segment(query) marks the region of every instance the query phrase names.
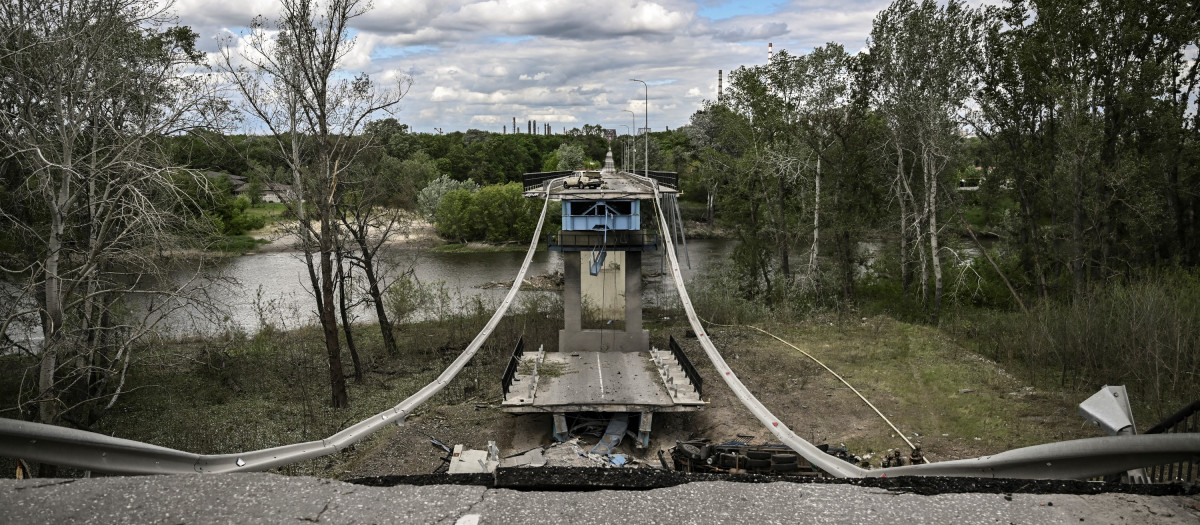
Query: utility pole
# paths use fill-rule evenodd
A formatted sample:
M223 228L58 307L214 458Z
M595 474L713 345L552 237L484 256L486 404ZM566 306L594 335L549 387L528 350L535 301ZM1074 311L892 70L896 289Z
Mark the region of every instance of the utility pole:
M627 141L622 141L622 163L623 171L628 171L629 162L630 162L628 151L629 146ZM632 137L632 128L623 124L619 125L627 128L628 132Z
M630 134L631 138L635 138L637 129L635 120L636 114L631 110L624 110L625 112L631 113L631 121ZM632 149L632 161L626 171L631 171L636 168L636 141L634 141L634 145Z
M644 176L649 177L648 166L648 158L649 154L648 141L649 137L648 114L648 84L644 81L637 79L630 79L631 81L635 81L643 83L645 90L645 127L644 129L645 139L644 162L645 168Z

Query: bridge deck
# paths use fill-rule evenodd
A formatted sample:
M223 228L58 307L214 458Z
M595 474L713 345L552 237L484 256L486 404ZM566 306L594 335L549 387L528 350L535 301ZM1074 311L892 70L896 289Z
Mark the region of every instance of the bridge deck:
M641 178L627 172L618 172L611 174L604 174L603 179L603 185L599 188L592 189L582 188L565 188L561 181L536 186L525 189L524 196L528 198L545 198L548 191L550 200L588 199L593 200L620 199L654 199L655 195L653 186ZM660 184L659 189L660 194L675 194L676 190Z
M539 356L527 354L522 359L522 365L515 377L512 389L501 407L508 412L645 412L688 411L700 409L705 404L686 382L683 388L669 389L659 368L647 352L582 352L545 352L535 379L533 363Z

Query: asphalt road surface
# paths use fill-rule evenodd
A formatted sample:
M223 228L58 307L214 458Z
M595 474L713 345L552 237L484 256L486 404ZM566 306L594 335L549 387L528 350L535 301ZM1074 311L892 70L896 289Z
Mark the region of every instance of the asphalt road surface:
M697 482L649 490L608 490L573 492L521 491L466 485L445 485L377 487L313 478L252 473L242 474L15 480L0 480L0 522L7 523L436 523L441 524L550 523L588 524L597 523L924 523L1200 523L1200 496L1152 496L1123 493L1091 495L970 493L927 495L846 484Z

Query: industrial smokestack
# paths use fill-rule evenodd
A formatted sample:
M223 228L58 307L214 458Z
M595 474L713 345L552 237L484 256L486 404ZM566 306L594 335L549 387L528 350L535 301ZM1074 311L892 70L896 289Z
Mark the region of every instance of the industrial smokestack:
M533 134L533 125L532 120L527 120L527 134Z
M768 46L768 65L772 62L773 56L773 43L769 43Z
M536 119L534 120L533 121L533 126L534 134L538 134L538 127Z
M512 122L512 127L514 134L519 134L519 130L517 126L517 122L515 117L513 117Z
M507 125L503 125L502 128L502 134L507 134Z
M717 102L721 101L723 90L723 70L718 70L718 81L717 98Z

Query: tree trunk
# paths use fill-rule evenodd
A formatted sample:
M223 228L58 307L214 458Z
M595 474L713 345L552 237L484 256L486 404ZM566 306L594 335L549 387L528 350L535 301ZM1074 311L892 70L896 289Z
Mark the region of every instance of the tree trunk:
M714 202L715 186L713 190L714 191L710 191L707 197L706 214L706 221L710 228L714 226Z
M931 154L926 150L924 158L927 199L927 217L929 228L931 263L934 275L934 297L933 320L936 325L940 318L940 311L943 289L943 278L939 252L939 234L937 226L937 207L936 198L938 186L938 180L937 171L932 164Z
M363 373L359 356L353 336L351 323L349 317L349 306L347 302L346 285L347 281L352 281L352 276L345 275L345 267L341 249L336 252L337 275L339 304L339 310L342 322L342 326L354 369L354 381L360 385L363 381Z
M348 398L340 351L340 344L334 302L334 278L332 250L332 232L333 226L329 216L329 204L321 203L317 206L321 212L320 259L321 283L317 293L321 296L320 315L328 357L329 373L331 388L331 406L335 408L348 408Z
M820 213L821 185L821 158L818 153L816 171L814 182L813 236L808 265L808 274L814 293L818 292L817 272L818 268Z
M896 195L900 213L899 225L900 247L899 262L903 296L908 297L910 289L910 280L908 255L909 251L908 240L906 200L903 189L904 165L903 149L897 140L895 144L897 157L896 190Z
M1075 297L1081 297L1085 289L1084 261L1085 257L1083 244L1084 228L1084 205L1085 191L1083 178L1080 166L1075 166L1073 170L1073 196L1074 200L1072 208L1071 233L1071 262L1070 266L1073 279Z
M780 173L778 177L779 184L778 205L777 230L778 248L780 252L781 266L781 271L784 282L785 290L791 284L790 260L787 225L786 222L786 184L783 176Z
M43 346L40 358L39 377L39 398L38 402L39 420L46 424L57 424L59 413L59 404L56 372L58 367L59 347L63 340L61 333L64 322L64 308L62 292L62 277L59 272L64 230L64 212L70 203L70 174L64 171L51 210L51 226L48 237L42 298L44 312L42 316ZM70 149L64 154L66 166L70 163Z
M368 282L368 290L375 308L385 349L389 355L398 356L399 352L395 339L394 328L387 314L378 278L376 274L373 255L367 250L367 246L363 239L358 239L359 244L362 251L361 265Z

